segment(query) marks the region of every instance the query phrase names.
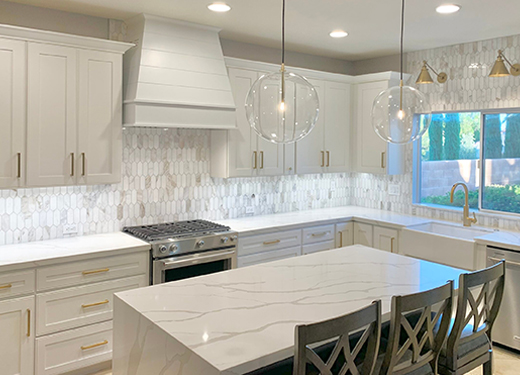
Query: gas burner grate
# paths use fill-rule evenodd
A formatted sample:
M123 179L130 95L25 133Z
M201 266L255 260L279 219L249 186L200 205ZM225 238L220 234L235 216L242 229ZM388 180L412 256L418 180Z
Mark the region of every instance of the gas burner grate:
M127 227L123 228L123 232L125 232L147 241L162 240L160 239L187 237L192 237L205 234L211 234L215 232L228 231L231 229L226 226L204 220L190 220L188 221L183 221L143 226Z

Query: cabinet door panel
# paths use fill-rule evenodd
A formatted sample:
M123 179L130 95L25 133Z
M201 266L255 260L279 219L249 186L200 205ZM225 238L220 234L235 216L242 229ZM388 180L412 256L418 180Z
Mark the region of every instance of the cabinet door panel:
M386 228L375 226L373 232L374 243L374 247L378 249L390 252L398 253L398 246L397 242L398 238L398 231L395 229Z
M354 222L348 222L346 223L340 223L336 224L336 247L338 248L353 245L354 243L354 232L353 234L354 226Z
M330 82L326 82L325 89L325 96L326 100L324 104L325 117L326 121L325 126L325 135L326 167L327 172L344 172L349 170L350 162L350 85L341 83Z
M330 250L335 248L335 243L334 239L329 241L321 242L302 246L302 252L304 255L307 254L315 253L316 252Z
M300 174L305 173L319 173L324 171L325 159L324 141L325 123L326 119L325 117L324 104L326 99L325 94L324 81L309 80L314 86L318 94L320 109L317 123L312 131L305 137L296 143L296 173Z
M358 223L354 223L354 243L357 244L373 247L373 226L369 224Z
M0 39L0 188L18 187L23 185L22 158L25 158L24 140L25 132L25 118L26 106L25 102L26 86L26 43L22 41L17 41L6 39Z
M72 48L44 44L28 43L28 110L27 139L27 184L31 186L53 186L74 184L76 172L74 166L76 154L76 130L77 126L76 113L76 55L77 51Z
M121 110L122 102L121 96L122 82L122 55L106 52L82 50L79 53L79 122L78 126L79 132L79 139L78 156L76 160L76 168L79 178L79 183L99 184L118 183L121 178L122 141L122 114Z
M357 122L356 126L357 136L357 171L369 173L385 173L386 169L387 145L373 130L371 113L374 99L380 93L389 87L387 81L380 82L375 82L359 84L357 88Z
M238 267L244 267L268 262L275 261L298 256L301 255L301 246L297 246L268 252L250 255L246 256L238 257Z
M17 299L12 299L0 302L0 371L2 375L28 375L33 374L34 354L34 335L33 331L34 323L34 296Z
M247 119L245 109L245 100L250 88L258 77L257 72L239 69L229 68L229 74L230 80L236 106L236 115L237 129L228 132L229 146L229 177L234 177L251 176L254 171L253 167L258 165L258 154L255 161L253 152L256 152L256 145L257 135L251 127Z

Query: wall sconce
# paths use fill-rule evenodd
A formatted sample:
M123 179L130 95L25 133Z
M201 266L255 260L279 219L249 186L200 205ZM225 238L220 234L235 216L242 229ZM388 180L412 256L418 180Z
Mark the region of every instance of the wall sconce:
M446 82L448 78L446 73L442 72L441 73L437 73L426 61L423 61L423 65L420 73L416 81L416 84L429 84L434 82L430 74L429 70L431 70L437 77L437 81L441 84Z
M520 76L520 64L511 64L507 58L503 54L502 50L499 50L497 59L495 63L490 72L489 77L502 77L511 75L516 76ZM505 64L505 61L511 67L511 71L509 71Z

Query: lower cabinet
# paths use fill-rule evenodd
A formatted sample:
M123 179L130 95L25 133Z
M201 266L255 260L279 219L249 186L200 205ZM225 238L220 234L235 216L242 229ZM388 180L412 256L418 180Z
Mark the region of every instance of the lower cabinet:
M354 223L351 221L347 222L341 223L336 224L336 248L344 247L346 246L350 246L354 244Z
M12 299L0 301L0 373L3 375L31 375L34 371L34 324L35 316L34 312L35 298L34 296Z
M369 224L354 222L353 227L354 235L353 233L354 243L371 247L373 246L373 226Z
M382 250L394 253L397 253L399 248L397 243L398 239L398 230L384 227L374 226L373 231L373 247Z
M301 255L301 246L297 246L273 251L264 252L256 254L245 256L238 257L238 267L244 267L284 259L294 257Z
M112 321L108 321L81 328L50 335L36 339L36 363L35 368L37 374L53 375L60 374L97 364L98 363L111 360L112 354Z
M309 254L321 251L330 250L335 248L335 242L334 240L330 240L328 241L315 243L307 245L302 246L302 253L305 254Z

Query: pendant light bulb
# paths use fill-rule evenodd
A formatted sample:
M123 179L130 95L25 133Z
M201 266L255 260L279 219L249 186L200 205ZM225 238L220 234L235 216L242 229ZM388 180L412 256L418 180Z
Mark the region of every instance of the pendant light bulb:
M427 130L431 122L431 109L425 95L413 87L405 86L403 82L404 28L405 0L402 0L401 15L400 70L400 85L391 87L379 94L374 100L372 108L372 124L375 132L385 141L389 143L400 144L406 144L414 141L420 138Z
M282 0L282 61L280 71L263 75L253 83L246 98L246 116L250 125L260 137L270 142L280 144L288 144L293 143L303 138L310 133L316 124L319 113L319 101L317 92L313 85L305 78L297 74L285 70L285 0Z

